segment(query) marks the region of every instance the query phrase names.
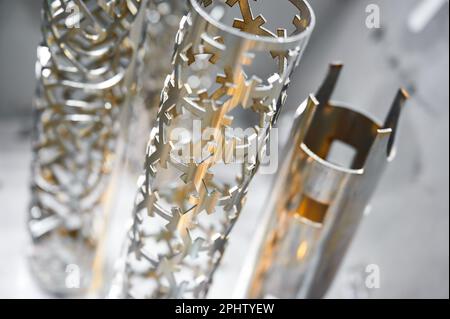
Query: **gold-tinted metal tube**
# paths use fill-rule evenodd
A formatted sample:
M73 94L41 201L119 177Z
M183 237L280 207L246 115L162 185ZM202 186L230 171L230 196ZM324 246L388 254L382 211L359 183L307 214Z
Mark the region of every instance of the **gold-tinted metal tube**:
M342 68L342 64L333 64L323 85L316 95L319 103L304 137L299 139L296 135L303 135L304 127L295 125L290 153L276 186L284 190L275 192L276 196L266 213L264 228L254 246L256 252L246 269L246 284L241 290L246 297L255 298L275 297L282 298L320 298L324 296L338 269L372 195L388 162L394 157L393 145L402 108L407 98L406 91L400 90L385 122L381 124L347 106L329 101ZM333 157L334 147L342 143L352 151L344 162ZM303 104L298 112L301 117L309 117Z
M286 28L271 30L262 15L257 16L251 12L256 2L247 0L208 1L190 0L191 11L183 20L177 37L173 73L166 81L158 116L158 126L153 130L145 162L145 171L140 180L126 254L122 269L118 272L117 283L112 290L111 297L156 298L200 298L205 297L226 248L227 241L243 207L249 186L260 165L259 156L267 144L269 134L285 101L289 77L299 62L314 25L314 16L308 4L300 0L284 0L279 2L293 15L286 21ZM245 119L249 119L251 135L240 136L233 128L245 130ZM273 73L260 75L258 61L264 61ZM257 1L263 6L270 0ZM180 141L178 133L186 133ZM258 153L251 153L254 148Z

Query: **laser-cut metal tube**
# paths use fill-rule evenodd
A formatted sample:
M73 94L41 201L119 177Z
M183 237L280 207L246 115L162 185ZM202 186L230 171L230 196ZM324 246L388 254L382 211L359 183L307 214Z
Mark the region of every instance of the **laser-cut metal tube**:
M158 127L153 131L145 163L145 171L140 180L126 254L111 293L111 297L158 298L205 297L215 272L221 261L230 233L240 214L251 181L259 165L259 153L264 151L268 135L284 103L290 75L299 62L314 24L314 16L306 2L294 0L281 1L290 8L293 15L287 18L293 33L281 28L274 31L266 29L262 15L256 16L248 9L256 3L247 0L209 1L190 0L191 11L183 20L178 35L172 76L167 79L158 116ZM245 137L223 134L245 118L244 114L253 115L257 118L252 135ZM261 58L275 70L273 74L263 78L257 76L256 60ZM218 20L234 9L239 9L241 17L234 19L233 28ZM235 153L229 153L230 149L243 154L242 162L233 161ZM172 136L181 128L186 133L180 141ZM258 154L249 153L254 145ZM210 128L208 138L201 137ZM193 152L188 157L180 156L189 152ZM257 1L262 5L266 1Z
M43 42L38 48L37 74L38 84L34 108L34 131L31 191L32 199L29 212L28 227L33 243L31 248L30 263L34 276L44 289L60 296L85 294L90 287L94 294L101 286L103 244L108 216L112 210L115 196L116 180L126 142L131 88L135 81L135 67L137 51L141 34L142 10L147 0L45 0L44 4L42 30Z
M350 243L366 208L387 164L394 158L393 147L400 114L407 97L406 91L400 90L385 122L381 124L343 104L329 101L338 78L342 65L334 64L330 68L327 79L317 94L318 105L305 135L303 126L294 125L294 136L289 144L290 152L276 185L276 191L264 218L264 224L253 245L255 253L249 260L240 280L245 283L237 291L239 297L260 298L270 297L285 298L320 298L324 296L332 281ZM349 145L356 151L352 160L348 163L341 164L333 162L329 157L331 148L336 141ZM313 111L301 112L306 108L303 103L298 112L308 119Z

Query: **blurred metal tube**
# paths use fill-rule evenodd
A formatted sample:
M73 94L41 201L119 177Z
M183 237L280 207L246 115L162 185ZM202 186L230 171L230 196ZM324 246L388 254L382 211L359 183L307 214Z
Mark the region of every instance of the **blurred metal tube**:
M103 263L103 245L108 217L114 206L115 190L128 133L130 99L135 81L135 67L143 16L141 8L145 7L146 0L57 0L44 0L42 31L43 41L38 48L37 74L38 84L34 108L34 134L31 191L32 197L28 218L28 227L33 243L30 258L30 264L35 278L45 290L60 296L85 294L90 287L92 293L100 288Z
M303 139L297 138L303 134L304 127L294 126L294 136L289 144L292 148L276 186L284 191L276 191L276 197L269 206L261 234L254 245L256 253L249 262L243 275L244 286L240 287L245 297L254 298L276 297L281 298L322 298L328 290L381 176L387 164L394 156L393 146L401 111L407 96L406 92L400 90L383 125L347 106L329 101L342 67L339 63L330 66L330 71L323 85L317 94L319 105ZM332 157L332 148L336 142L344 143L354 151L354 156L347 158L346 163L336 163ZM299 110L300 116L308 118L310 113L303 103Z

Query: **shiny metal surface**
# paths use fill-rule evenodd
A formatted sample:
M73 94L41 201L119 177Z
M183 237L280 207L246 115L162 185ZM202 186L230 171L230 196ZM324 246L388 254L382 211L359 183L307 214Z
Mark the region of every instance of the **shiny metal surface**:
M397 87L405 84L412 96L402 120L396 160L390 164L373 199L371 213L364 218L327 297L338 298L357 298L361 283L352 279L357 275L364 275L367 264L378 264L381 270L381 288L370 290L369 298L448 298L448 202L448 157L448 1L425 24L420 32L409 32L408 23L410 15L429 0L314 0L312 5L317 17L317 24L299 69L291 78L288 100L279 119L280 145L285 144L298 103L317 89L323 79L324 67L329 61L339 60L346 61L345 78L354 80L341 80L335 92L335 98L363 108L365 112L380 118L384 117ZM40 17L41 1L19 0L0 0L0 68L2 72L0 79L0 200L2 204L0 230L0 298L46 298L50 296L38 288L30 277L25 259L28 238L24 223L29 198L28 183L29 179L31 110L30 106L34 90L34 68L36 47L40 40ZM255 175L249 192L259 196L249 196L209 293L209 297L227 298L232 295L255 231L255 221L260 221L265 200L272 192L271 175ZM365 9L370 3L380 6L382 30L368 30L364 23L367 15ZM283 13L276 10L278 1L271 1L272 12L283 19ZM135 184L135 178L129 184L130 197L134 198ZM115 235L116 245L120 247L120 237ZM123 211L129 210L129 200Z
M146 2L137 0L123 1L57 1L44 1L42 34L43 42L38 48L37 74L38 84L34 109L34 130L31 191L32 196L28 219L28 228L33 241L30 262L35 278L44 289L57 295L81 294L89 291L93 293L100 289L103 263L103 239L107 230L108 217L113 209L117 176L127 137L126 128L128 124L131 88L135 80L135 68L142 16L140 9ZM68 281L72 272L77 276L72 283Z
M162 298L205 297L225 251L230 234L238 219L246 198L248 188L260 165L259 154L265 150L269 133L284 103L290 75L299 62L314 25L313 13L305 2L290 0L283 3L292 10L292 31L276 28L277 34L267 28L262 15L254 16L250 9L253 4L247 0L233 1L202 1L192 0L190 13L183 18L176 42L173 74L167 78L157 119L157 126L152 132L145 161L145 170L138 183L139 187L125 260L111 293L111 297ZM243 116L238 111L253 114L256 119L252 136L226 135L227 128L239 127L239 118ZM264 78L258 77L255 60L265 57L276 71ZM180 128L185 128L190 134L180 142L172 134ZM238 9L233 16L231 27L220 20L234 9ZM234 155L228 156L228 149L245 154L241 163ZM179 154L186 149L194 151L186 158ZM202 138L208 129L213 132L207 139ZM202 127L199 136L195 131L196 124ZM254 145L258 150L258 154L251 154Z
M333 64L323 85L316 95L319 103L314 113L310 102L301 106L297 112L302 120L310 123L306 132L304 126L294 125L294 136L290 144L291 150L284 170L276 186L282 189L275 192L277 197L269 209L263 237L260 241L261 248L256 258L255 267L248 286L247 297L258 298L273 296L280 298L320 298L324 297L333 280L386 166L394 157L394 144L401 111L408 96L405 91L400 90L384 123L380 124L352 108L330 100L338 79L342 65ZM355 151L339 163L331 157L332 148L335 142L345 143Z

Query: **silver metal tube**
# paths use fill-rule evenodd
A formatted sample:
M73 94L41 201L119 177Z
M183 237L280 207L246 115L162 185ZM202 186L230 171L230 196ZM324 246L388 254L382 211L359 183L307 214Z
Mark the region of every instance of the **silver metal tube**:
M324 296L336 273L374 191L388 162L394 158L393 146L401 111L408 94L401 89L385 122L381 124L343 104L329 101L343 65L335 64L330 67L327 78L316 96L319 104L305 134L303 126L294 125L290 152L276 186L284 191L277 191L265 215L263 229L254 244L255 254L251 257L241 280L246 283L240 287L242 296L252 298L276 297L281 298L320 298ZM343 143L353 150L353 154L343 159L333 158L333 148L336 144ZM300 117L310 118L311 111L303 103L298 112Z
M259 166L259 154L264 151L270 132L284 103L290 75L299 62L314 25L314 16L306 2L295 0L280 1L280 7L284 6L293 15L283 20L295 23L288 26L292 33L282 28L271 30L265 24L263 16L254 16L250 8L255 5L255 1L204 1L190 0L191 11L183 20L177 37L173 73L166 81L158 116L158 125L152 133L145 162L145 171L140 180L126 254L111 297L160 298L205 297L224 252L229 237L242 209L249 185ZM245 118L256 118L250 135L238 136L232 128L246 129ZM257 76L261 59L274 71L268 75ZM258 1L263 7L265 1Z
M135 80L135 69L137 50L141 36L142 8L147 1L133 0L122 1L116 0L48 0L44 2L42 31L43 41L38 48L37 74L38 84L34 108L34 134L31 190L32 198L29 212L28 227L33 243L30 256L30 264L35 278L45 290L61 296L94 293L100 288L103 263L103 245L108 217L114 207L115 189L126 142L131 88Z

